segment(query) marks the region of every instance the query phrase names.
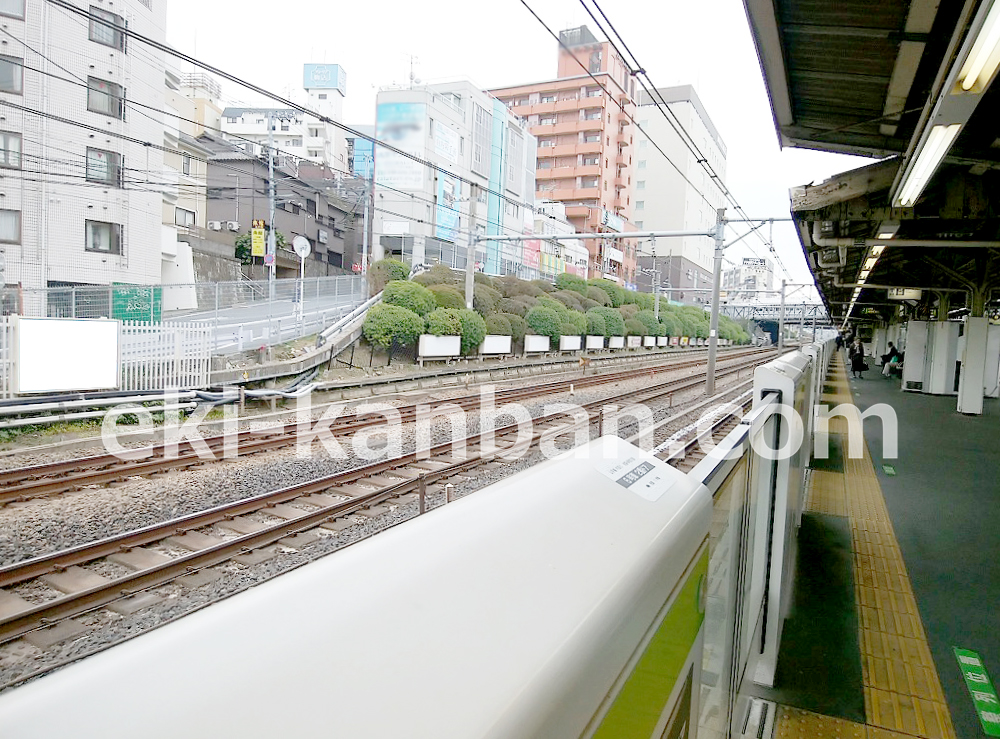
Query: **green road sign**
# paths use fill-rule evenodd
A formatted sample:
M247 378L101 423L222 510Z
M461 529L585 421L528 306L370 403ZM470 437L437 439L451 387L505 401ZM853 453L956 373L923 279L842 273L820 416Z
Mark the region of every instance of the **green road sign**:
M116 283L112 287L112 318L123 320L159 323L162 317L162 286L145 286Z
M980 656L975 652L955 647L953 648L986 735L993 737L1000 737L1000 702Z
M886 475L891 476L896 476L896 471L893 465L883 465L883 470Z

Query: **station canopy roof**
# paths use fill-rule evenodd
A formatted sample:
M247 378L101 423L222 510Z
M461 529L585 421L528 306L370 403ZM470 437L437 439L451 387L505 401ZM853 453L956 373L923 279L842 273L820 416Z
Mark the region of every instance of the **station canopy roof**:
M781 145L868 156L879 161L821 182L792 189L792 213L808 263L832 318L886 319L906 301L922 316L942 296L954 307L982 308L993 285L1000 287L1000 83L994 81L1000 56L1000 0L838 0L744 0L769 94L775 124Z

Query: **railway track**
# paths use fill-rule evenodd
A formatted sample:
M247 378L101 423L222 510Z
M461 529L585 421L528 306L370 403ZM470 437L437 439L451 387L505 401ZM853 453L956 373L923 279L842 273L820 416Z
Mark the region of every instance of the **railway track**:
M518 451L538 445L544 438L561 435L584 423L591 424L604 405L619 399L641 404L700 386L704 373L581 405L588 413L587 421L569 421L563 412L535 418L531 440L504 446L520 430L515 423L496 430L492 436L502 443L484 448L484 433L465 438L465 455L456 455L452 441L434 447L266 493L112 537L0 567L0 645L39 630L65 628L73 617L104 607L127 615L154 604L161 599L150 589L178 579L208 582L220 576L209 568L234 559L242 564L256 564L275 556L274 544L297 549L325 535L336 535L403 504L415 504L422 514L429 495L441 493L446 483L470 479L474 470ZM13 589L35 581L62 594L41 604L21 598ZM723 380L769 359L754 356L719 368L718 377ZM127 574L107 578L86 567L102 561L126 570Z
M183 441L175 445L162 444L134 449L118 454L109 453L0 471L0 505L56 495L90 486L103 485L138 476L145 476L202 465L225 456L228 450L235 450L238 456L249 456L296 444L302 429L297 423L288 423L265 431L245 430L229 436L224 434L205 437L201 442ZM498 403L514 402L566 392L572 387L581 388L617 382L705 365L701 358L668 363L655 368L646 367L606 374L578 377L499 391L494 397ZM362 429L383 424L386 420L380 413L351 413L334 419L322 432L337 437L346 436ZM466 411L479 409L481 395L475 394L441 401L435 406L454 405ZM728 361L773 356L770 350L746 350L722 355ZM418 417L418 404L397 407L402 423L411 423ZM724 370L728 364L720 364L720 370Z

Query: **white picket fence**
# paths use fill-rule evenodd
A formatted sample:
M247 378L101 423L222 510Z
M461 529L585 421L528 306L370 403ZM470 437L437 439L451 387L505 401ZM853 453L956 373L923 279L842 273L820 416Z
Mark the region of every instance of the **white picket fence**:
M204 388L210 384L212 328L201 323L175 322L156 324L141 322L124 321L121 325L120 341L121 379L120 389L124 391L157 390L173 388ZM0 317L0 399L14 398L14 336L13 321L8 317ZM73 371L69 365L66 371Z
M122 390L135 391L174 388L203 388L210 384L212 338L212 328L200 323L173 322L156 324L124 321L121 330L121 356Z

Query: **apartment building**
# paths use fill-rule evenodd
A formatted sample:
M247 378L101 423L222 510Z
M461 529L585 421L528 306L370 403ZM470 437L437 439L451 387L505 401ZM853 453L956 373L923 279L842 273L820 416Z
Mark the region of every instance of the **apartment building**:
M567 219L579 233L635 231L631 221L634 212L633 191L635 134L628 115L634 114L634 81L629 77L627 65L608 42L599 42L585 25L559 33L569 52L560 45L557 61L557 78L552 80L490 90L515 115L527 120L530 132L538 138L536 193L538 199L564 203ZM627 239L590 240L585 244L590 254L589 272L593 276L602 276L634 289L636 281L636 241Z
M268 121L273 121L273 146L289 157L325 164L338 171L346 172L348 168L346 138L340 128L315 116L306 114L294 109L274 107L249 107L232 105L222 111L221 126L227 138L254 154L266 150L269 140ZM334 121L342 122L343 101L346 95L346 73L339 65L305 64L303 73L304 107Z
M742 259L742 263L733 269L725 270L722 275L722 289L725 290L729 299L756 301L766 301L773 299L774 295L762 295L756 291L772 291L774 287L773 273L774 269L773 262L767 258L756 258L748 257Z
M727 205L721 189L716 186L700 160L704 159L723 183L726 170L726 146L693 87L683 85L657 89L654 96L641 89L638 97L635 157L634 224L637 229L647 231L692 231L713 228L716 220L716 209ZM714 264L714 242L708 237L658 238L655 243L655 262L663 287L670 286L672 296L687 303L708 303L708 293L692 291L711 289ZM653 247L647 242L640 247L639 290L652 291L651 276L645 271L653 268ZM685 131L690 140L686 144L675 128ZM692 142L701 156L692 151L687 144Z
M119 0L113 4L77 2L83 14L40 0L6 0L0 4L0 19L7 34L0 57L0 97L6 104L0 112L0 165L4 170L0 193L0 284L17 287L17 300L40 302L30 307L31 312L51 315L73 314L74 306L42 305L46 298L36 288L104 285L111 283L149 284L161 281L161 233L164 119L165 69L163 54L126 38L118 28L125 26L161 42L165 39L165 3L148 0ZM112 316L113 306L91 306L92 314ZM4 304L4 311L20 310L26 307Z
M374 215L376 236L372 259L394 254L415 264L442 264L465 270L470 235L530 234L533 222L534 182L536 142L523 120L511 114L504 105L468 80L409 88L380 90L377 97L376 138L439 167L438 171L377 145L374 153L375 175ZM525 257L525 243L482 240L477 244L476 269L492 275L515 274L533 279L536 273ZM360 173L366 165L364 140L354 142L354 170Z

